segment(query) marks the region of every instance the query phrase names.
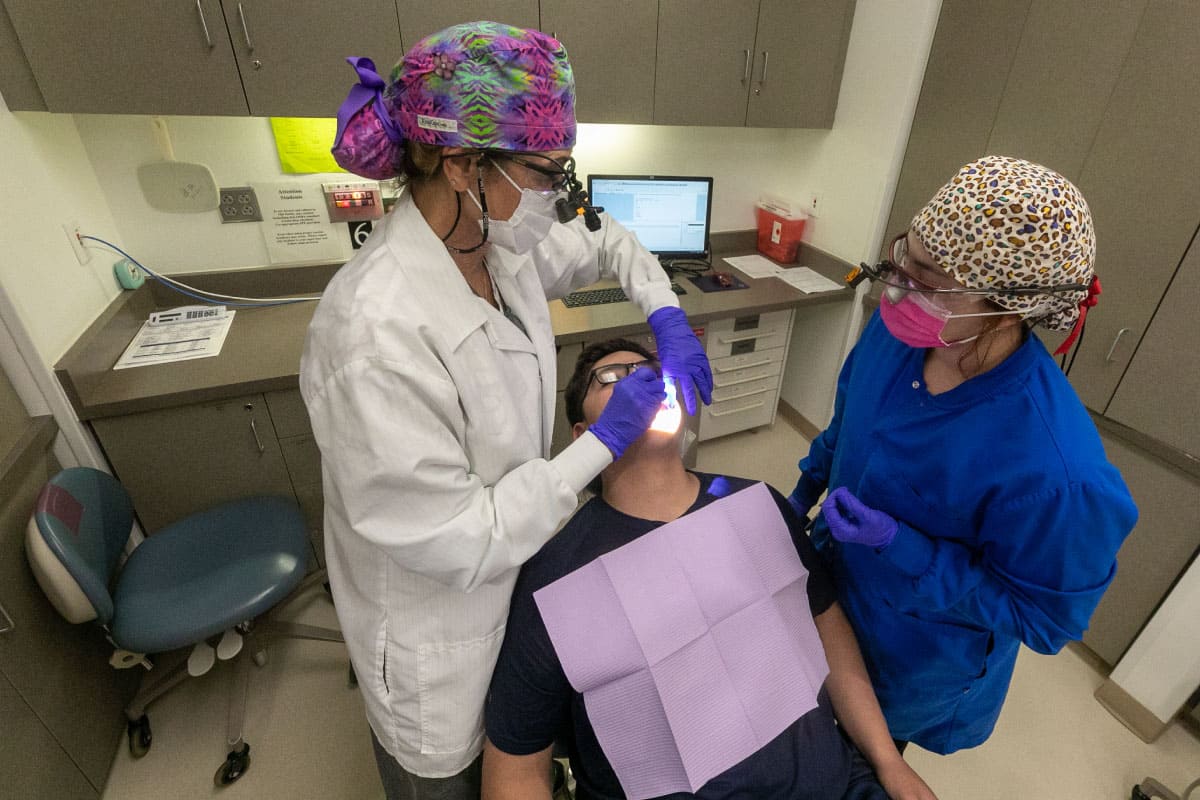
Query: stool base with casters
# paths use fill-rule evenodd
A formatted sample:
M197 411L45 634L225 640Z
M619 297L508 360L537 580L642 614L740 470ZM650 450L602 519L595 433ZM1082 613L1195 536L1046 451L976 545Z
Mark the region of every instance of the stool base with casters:
M1185 788L1182 795L1177 795L1153 778L1147 777L1140 783L1134 786L1131 792L1131 800L1150 800L1154 799L1161 800L1189 800L1194 790L1200 787L1200 779L1195 780Z

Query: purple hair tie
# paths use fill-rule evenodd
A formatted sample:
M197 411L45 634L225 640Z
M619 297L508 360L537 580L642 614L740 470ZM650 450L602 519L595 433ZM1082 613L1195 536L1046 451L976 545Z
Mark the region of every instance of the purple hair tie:
M359 82L352 87L346 99L342 104L337 114L338 125L335 140L335 147L340 143L344 132L352 117L367 104L371 103L384 131L393 143L400 144L403 139L401 132L391 118L383 104L382 91L386 86L386 82L377 72L373 60L366 57L347 57L346 61L355 69L359 77Z

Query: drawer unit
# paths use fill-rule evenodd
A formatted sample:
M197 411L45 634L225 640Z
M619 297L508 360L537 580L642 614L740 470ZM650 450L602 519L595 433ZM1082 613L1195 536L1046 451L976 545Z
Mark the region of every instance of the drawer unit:
M726 388L752 381L781 375L783 361L783 348L774 348L766 351L714 360L710 362L713 374L714 388Z
M759 426L771 423L773 419L779 390L775 388L760 391L721 401L714 401L712 405L701 407L699 440L703 441Z
M751 395L758 395L767 392L775 392L778 387L778 377L772 376L741 381L729 386L714 385L712 396L714 406L723 402Z
M770 349L783 347L788 341L793 313L790 309L781 311L726 318L714 321L707 325L706 338L706 351L710 359L719 359L731 356L744 355Z

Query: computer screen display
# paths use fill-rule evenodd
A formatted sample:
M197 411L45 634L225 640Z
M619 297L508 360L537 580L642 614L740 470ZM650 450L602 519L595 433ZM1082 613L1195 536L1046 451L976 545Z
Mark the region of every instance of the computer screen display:
M603 207L605 212L633 232L648 250L661 257L684 258L704 258L707 254L711 209L713 178L706 177L607 175L589 175L588 192L592 204Z

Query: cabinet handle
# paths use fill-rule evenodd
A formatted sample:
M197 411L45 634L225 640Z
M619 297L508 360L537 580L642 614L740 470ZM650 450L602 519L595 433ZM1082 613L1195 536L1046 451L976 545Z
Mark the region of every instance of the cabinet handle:
M246 43L249 52L253 52L254 48L248 30L246 18L244 13L243 4L239 2L238 5L238 14L241 25Z
M766 379L770 376L760 374L725 382L719 382L714 379L713 388L725 388L738 385Z
M776 334L776 330L770 329L768 330L761 330L747 335L732 337L719 336L718 339L721 344L729 344L743 341L771 336Z
M196 6L202 27L204 35L208 48L212 49L214 46L207 24L204 12L201 4L201 0L196 0Z
M769 52L764 49L763 56L762 68L759 81L759 88L761 88L765 82L767 75Z
M749 81L751 76L751 49L744 49L744 62L742 83L746 85Z
M710 411L709 415L712 417L719 417L743 412L764 406L764 402L760 402L722 412L714 411Z
M731 372L767 365L773 362L770 358L765 360L759 361L738 366L728 367L719 367L714 370L718 373Z
M1106 363L1113 361L1113 354L1117 346L1123 335L1131 331L1131 328L1121 328L1116 335L1105 358Z
M16 627L11 617L1 604L0 607L0 630L0 634L4 634L11 633Z
M250 421L250 427L254 437L259 453L262 454L265 452L265 448L258 434L256 424L256 420L252 417Z

